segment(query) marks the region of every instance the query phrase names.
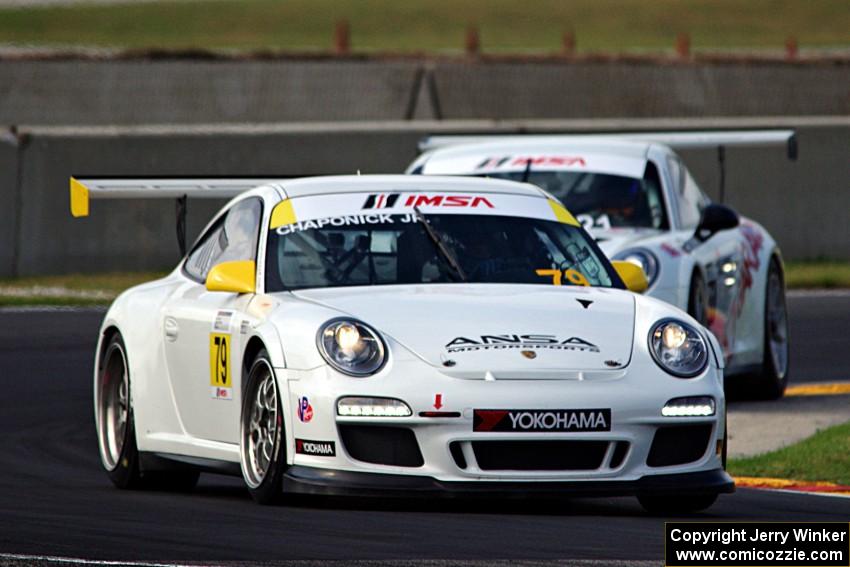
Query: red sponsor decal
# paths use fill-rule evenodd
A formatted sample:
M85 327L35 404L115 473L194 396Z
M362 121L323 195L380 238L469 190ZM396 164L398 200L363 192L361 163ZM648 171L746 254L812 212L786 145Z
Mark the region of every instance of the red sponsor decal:
M517 157L512 160L511 166L527 166L530 161L532 167L549 166L585 166L586 163L583 157L561 156L539 156L535 157L530 156L526 157Z
M474 430L479 431L490 431L508 414L508 410L475 410L475 416L481 420L474 426Z
M481 196L461 195L425 195L420 194L409 196L404 203L404 207L419 207L423 206L440 207L459 207L476 208L480 206L491 208L495 208L491 202L485 197Z
M578 166L582 167L586 166L586 161L583 157L577 156L541 155L536 156L531 155L527 156L510 156L488 157L478 164L476 169L495 169L503 166L518 167L527 167L530 163L532 167L559 167Z
M671 256L675 258L680 256L681 252L671 245L667 243L661 244L661 249Z
M298 399L297 414L300 421L306 423L311 421L313 417L313 409L306 396Z
M710 327L717 337L725 351L729 352L733 348L736 326L744 307L749 290L753 287L755 275L761 264L760 253L764 243L764 236L760 229L751 223L742 222L739 229L745 241L741 246L741 256L742 260L739 272L739 284L737 296L731 302L727 316L725 320L717 314L710 321Z

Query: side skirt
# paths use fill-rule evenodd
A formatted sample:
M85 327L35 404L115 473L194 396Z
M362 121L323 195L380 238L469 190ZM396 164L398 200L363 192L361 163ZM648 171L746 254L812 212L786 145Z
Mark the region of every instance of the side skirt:
M242 473L239 463L188 456L156 452L139 452L141 471L175 471L192 469L210 473L241 477Z

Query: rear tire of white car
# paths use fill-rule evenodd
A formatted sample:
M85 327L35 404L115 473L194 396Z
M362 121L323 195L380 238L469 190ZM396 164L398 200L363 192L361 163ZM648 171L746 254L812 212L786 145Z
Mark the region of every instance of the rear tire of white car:
M191 490L197 482L200 473L193 470L159 471L143 471L140 466L140 459L136 440L132 402L130 391L130 375L126 350L121 334L117 332L112 335L106 347L98 369L97 392L97 432L102 463L111 481L118 487L124 489L140 489L147 488L186 491Z
M698 271L694 271L690 284L688 300L688 313L703 326L707 326L708 322L708 290L704 279Z
M773 256L770 261L766 283L764 313L764 344L762 368L760 372L746 382L748 397L765 400L779 399L783 396L788 383L789 351L787 308L785 295L784 276L779 258Z
M687 514L702 511L712 506L717 499L718 494L677 494L675 495L638 495L638 500L643 508L651 514L660 515Z
M282 498L282 483L286 465L286 452L284 446L284 432L283 409L275 375L268 353L261 349L250 366L244 392L240 422L240 462L244 481L255 502L265 505L279 503Z

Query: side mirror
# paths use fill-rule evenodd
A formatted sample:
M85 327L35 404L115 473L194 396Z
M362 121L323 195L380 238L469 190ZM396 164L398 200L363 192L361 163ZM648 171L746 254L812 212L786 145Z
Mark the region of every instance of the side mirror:
M702 243L718 232L734 228L740 224L740 219L738 214L731 208L720 204L710 204L703 210L701 219L696 229L694 237Z
M641 268L632 262L627 261L613 260L612 264L615 270L626 286L631 291L637 293L643 293L648 287L648 281L646 275Z
M256 289L256 266L254 261L228 261L216 265L211 268L206 279L205 286L208 291L218 291L234 293L255 293Z

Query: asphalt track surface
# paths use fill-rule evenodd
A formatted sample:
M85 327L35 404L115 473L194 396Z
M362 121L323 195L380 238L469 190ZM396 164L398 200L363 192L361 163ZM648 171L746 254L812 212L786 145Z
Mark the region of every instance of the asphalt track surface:
M282 507L261 507L254 504L238 479L205 474L193 493L133 492L116 490L101 471L96 445L91 398L91 373L96 332L102 312L36 312L0 310L0 449L0 563L30 563L12 558L9 554L162 562L277 562L289 560L464 560L523 559L535 564L537 560L662 560L664 518L648 516L632 498L508 503L303 499ZM794 382L850 379L846 329L850 327L850 295L795 297L790 300ZM698 520L850 521L850 499L740 489L736 494L725 496Z

